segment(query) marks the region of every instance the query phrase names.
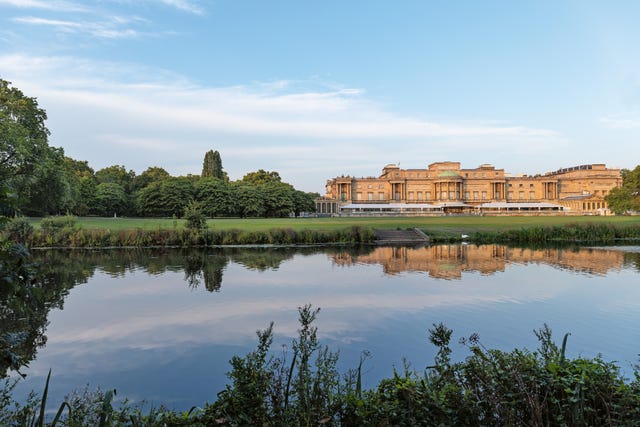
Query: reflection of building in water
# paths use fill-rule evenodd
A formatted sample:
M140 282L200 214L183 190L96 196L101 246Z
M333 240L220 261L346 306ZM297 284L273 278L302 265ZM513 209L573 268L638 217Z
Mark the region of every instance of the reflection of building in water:
M622 186L621 170L608 168L603 164L591 164L572 167L537 175L512 175L487 163L473 169L462 169L459 162L437 162L420 169L401 169L399 165L391 164L384 167L379 177L365 177L339 176L326 181L326 196L315 200L318 214L375 216L386 215L440 215L452 213L462 213L492 215L547 215L570 214L607 214L608 209L605 197L612 189Z
M339 265L364 264L380 264L386 274L397 274L403 272L427 272L431 277L445 279L459 279L463 272L478 272L482 274L492 274L504 270L508 264L538 263L591 274L604 274L613 269L620 269L624 261L624 253L618 251L594 249L571 250L567 249L550 249L538 250L519 248L511 248L500 245L439 245L419 248L397 247L380 247L365 255L354 256L344 253L337 254L332 256L334 262Z

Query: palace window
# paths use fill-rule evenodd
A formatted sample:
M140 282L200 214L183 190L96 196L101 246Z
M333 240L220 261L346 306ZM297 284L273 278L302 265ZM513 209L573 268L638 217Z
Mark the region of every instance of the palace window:
M513 199L513 193L514 192L510 191L508 193L508 199Z
M383 192L379 192L378 194L379 198L379 200L384 200L384 194Z
M368 187L370 190L372 188L372 184L369 184Z
M378 187L378 189L383 189L384 187L384 185L383 184L379 184Z
M487 192L486 191L482 191L482 200L486 200L487 196Z
M409 192L408 197L409 195L409 200L413 200L414 196L414 193L413 192Z
M357 192L357 200L362 200L362 194L361 192Z
M534 191L530 191L529 194L530 198L529 196L530 199L535 199L535 193Z
M425 193L426 200L430 200L431 198L431 191L430 193L429 191Z
M522 199L520 200L524 199L524 191L519 191L519 199Z
M423 193L421 192L417 192L417 198L418 200L422 200L423 198Z
M478 200L479 195L478 191L474 191L473 194L473 198L474 200Z
M470 194L467 190L465 193L465 199L466 199L468 200L470 196Z

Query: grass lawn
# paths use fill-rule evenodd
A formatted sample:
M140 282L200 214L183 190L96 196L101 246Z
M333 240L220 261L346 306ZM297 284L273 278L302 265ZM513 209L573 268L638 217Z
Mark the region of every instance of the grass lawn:
M607 223L623 225L640 224L640 216L616 216L610 217L588 216L561 216L539 217L528 216L506 217L451 216L441 217L402 217L368 218L255 218L246 219L230 218L208 220L208 227L216 229L228 229L235 228L250 231L259 231L277 228L328 230L340 229L357 225L374 229L421 228L431 234L469 234L475 231L493 231L541 226L550 226L574 223ZM78 224L83 228L88 229L92 228L107 229L114 231L129 229L169 229L183 226L184 221L167 218L113 218L79 217ZM33 217L32 222L37 227L41 219Z

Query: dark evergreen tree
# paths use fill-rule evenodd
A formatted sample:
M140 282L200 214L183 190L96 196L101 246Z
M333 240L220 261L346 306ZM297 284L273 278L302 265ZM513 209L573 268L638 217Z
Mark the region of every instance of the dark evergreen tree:
M205 155L203 163L203 167L201 177L206 178L212 178L224 179L225 175L223 171L221 157L218 151L209 150Z

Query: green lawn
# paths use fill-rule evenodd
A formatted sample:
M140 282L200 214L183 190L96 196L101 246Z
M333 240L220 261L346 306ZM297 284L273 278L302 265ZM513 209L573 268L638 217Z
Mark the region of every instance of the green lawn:
M623 216L607 217L589 216L567 217L563 216L543 217L529 217L525 216L513 217L444 216L442 217L406 217L384 218L286 218L214 219L208 221L208 227L218 229L227 229L236 228L251 231L259 231L274 228L291 228L296 230L309 229L324 230L341 229L356 225L378 229L412 228L416 227L438 233L448 234L469 233L476 231L492 231L535 226L546 226L561 225L571 223L608 223L624 225L640 224L640 216ZM184 221L167 218L111 218L81 217L77 221L82 228L96 228L109 229L114 231L126 229L169 229L183 226ZM41 219L33 217L32 221L36 227Z

